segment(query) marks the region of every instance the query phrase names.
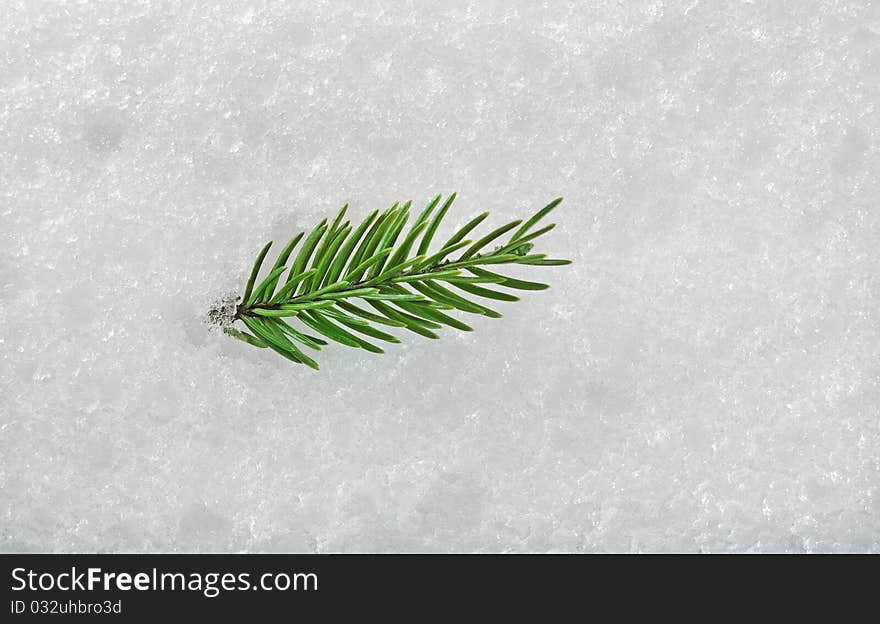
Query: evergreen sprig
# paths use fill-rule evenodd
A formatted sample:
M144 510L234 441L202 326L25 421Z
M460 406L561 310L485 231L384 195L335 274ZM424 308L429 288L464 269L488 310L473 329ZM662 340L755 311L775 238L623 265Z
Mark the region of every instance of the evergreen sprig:
M532 253L533 241L554 228L554 223L535 230L535 225L563 200L555 199L526 221L514 220L474 240L468 237L489 215L485 212L466 223L439 247L431 247L439 226L457 195L452 194L441 203L442 196L434 197L409 226L411 202L395 204L380 214L375 210L356 226L344 220L348 206L343 207L331 223L324 219L306 236L303 231L294 236L279 254L272 268L259 283L257 279L272 242L267 243L258 254L243 294L230 320L241 322L250 332L228 325L224 332L259 348L270 348L287 359L318 369L318 364L297 345L318 350L332 341L380 354L384 350L366 338L395 343L400 340L375 326L405 329L428 338L439 338L435 331L445 325L468 332L473 329L445 312L453 310L500 318L501 314L474 299L517 301L518 297L486 285L524 291L548 289L547 284L511 278L488 270L486 266L510 264L549 266L570 264L569 260L547 258L545 254ZM512 232L504 242L495 242Z

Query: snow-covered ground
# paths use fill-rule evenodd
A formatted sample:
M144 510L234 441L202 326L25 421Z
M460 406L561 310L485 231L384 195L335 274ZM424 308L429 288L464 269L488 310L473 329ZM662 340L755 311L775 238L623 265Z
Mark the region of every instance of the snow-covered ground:
M231 2L19 2L0 3L0 551L880 551L880 110L880 3L865 1L719 2ZM566 197L541 248L576 264L527 272L554 287L500 307L505 319L470 319L477 331L430 341L408 334L382 357L336 345L321 352L318 373L207 330L202 318L214 299L241 290L254 257L265 240L282 241L348 202L355 217L407 197L419 204L454 189L460 192L448 229L487 209L494 223L530 213L558 194Z

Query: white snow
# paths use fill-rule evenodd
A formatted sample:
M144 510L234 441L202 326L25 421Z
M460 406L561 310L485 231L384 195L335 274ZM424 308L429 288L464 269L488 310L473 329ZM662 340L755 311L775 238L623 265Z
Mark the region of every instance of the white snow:
M3 2L0 13L0 551L489 551L880 552L880 143L880 5L869 0L785 2L243 2ZM319 352L320 373L207 330L202 318L214 299L241 290L256 252L270 238L281 243L349 201L354 217L409 197L419 203L456 189L461 194L447 228L489 209L494 223L529 214L557 195L566 197L540 250L575 260L574 266L521 272L554 287L499 306L505 319L469 319L477 331L429 341L407 333L382 357L336 345Z

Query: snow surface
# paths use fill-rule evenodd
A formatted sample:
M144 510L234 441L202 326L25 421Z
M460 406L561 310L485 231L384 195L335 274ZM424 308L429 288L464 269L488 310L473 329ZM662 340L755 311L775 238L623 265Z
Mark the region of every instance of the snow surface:
M40 2L20 1L0 5L0 411L0 549L7 551L707 551L880 551L880 184L880 3L863 1L651 2ZM321 352L319 373L207 330L202 317L216 298L241 290L256 252L267 239L283 240L350 201L355 217L407 197L419 203L455 189L461 193L448 228L490 209L494 223L528 214L559 194L566 197L541 248L576 264L525 272L555 286L502 308L504 320L470 319L477 331L430 341L408 334L382 357L336 345Z

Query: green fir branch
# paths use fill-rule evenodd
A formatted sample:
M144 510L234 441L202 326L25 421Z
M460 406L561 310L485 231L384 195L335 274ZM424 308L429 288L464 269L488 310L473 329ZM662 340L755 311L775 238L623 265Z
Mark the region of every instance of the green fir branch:
M317 369L319 365L300 348L319 350L330 341L380 354L384 350L373 342L398 343L400 339L374 326L408 330L425 337L437 338L435 331L445 326L468 332L473 329L446 312L464 312L498 318L502 315L476 299L510 302L520 299L504 289L526 291L547 289L547 284L511 278L495 272L500 265L560 266L571 262L531 253L535 240L552 229L555 223L534 230L534 226L563 200L555 199L526 221L514 220L474 240L468 237L489 215L483 212L456 231L444 244L431 251L432 240L456 196L452 194L442 202L439 194L410 222L411 203L395 204L381 214L375 210L355 227L344 219L349 206L344 206L329 225L325 218L310 233L298 232L279 254L271 270L258 282L258 276L272 243L266 244L257 256L243 294L224 332L255 347L269 348L289 360ZM213 309L210 317L217 319L218 311ZM232 326L238 320L245 328ZM494 243L494 250L485 250Z

